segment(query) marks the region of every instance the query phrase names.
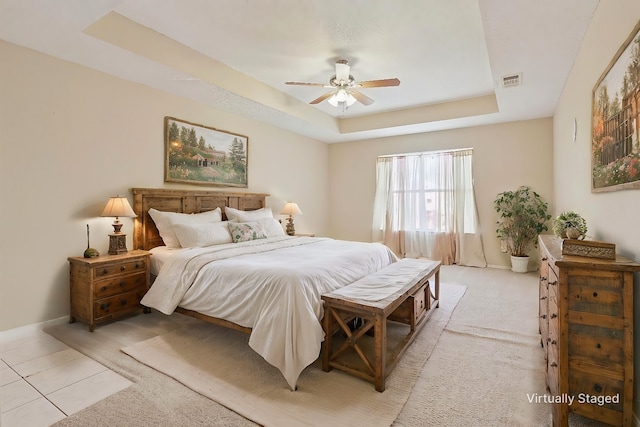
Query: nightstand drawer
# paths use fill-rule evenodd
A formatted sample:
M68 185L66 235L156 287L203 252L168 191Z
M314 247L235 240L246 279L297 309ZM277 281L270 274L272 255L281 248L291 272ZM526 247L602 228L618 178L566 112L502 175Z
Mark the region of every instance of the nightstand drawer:
M139 304L147 289L139 289L132 292L121 294L107 298L102 299L94 302L94 311L96 319L97 320L106 316L115 314L121 312L129 312L139 307Z
M98 281L95 284L94 295L95 299L98 299L135 290L137 288L146 288L147 276L145 272L140 272L142 273L125 276L116 277L109 279Z
M93 269L93 276L98 279L105 278L111 276L138 271L145 272L147 267L146 263L145 258L136 259L136 260L114 263L101 266L98 266Z

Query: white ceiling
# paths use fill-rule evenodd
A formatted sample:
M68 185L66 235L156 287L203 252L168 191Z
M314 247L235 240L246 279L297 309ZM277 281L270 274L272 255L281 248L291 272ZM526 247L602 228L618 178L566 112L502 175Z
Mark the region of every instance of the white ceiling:
M174 0L0 0L0 39L62 59L284 128L328 143L546 117L551 117L599 0ZM347 58L356 81L397 77L402 83L397 87L360 89L376 102L369 106L356 103L345 112L324 102L315 106L307 104L328 90L322 87L286 86L285 81L326 83L335 72L335 60ZM512 88L501 88L502 76L522 73L522 85Z

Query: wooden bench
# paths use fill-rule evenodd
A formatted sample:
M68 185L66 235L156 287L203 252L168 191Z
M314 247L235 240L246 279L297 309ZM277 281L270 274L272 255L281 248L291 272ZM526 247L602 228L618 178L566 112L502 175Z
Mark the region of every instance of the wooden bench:
M384 391L386 378L415 336L424 325L427 319L439 305L439 276L440 262L414 259L402 259L381 270L333 292L323 295L324 309L323 327L325 334L322 356L322 367L325 372L335 368L374 383L376 391ZM409 326L409 332L387 356L387 321L401 322ZM347 349L353 349L362 363L356 364L344 357ZM340 331L347 337L337 349L332 348L334 341L338 341L334 335ZM353 318L362 319L362 323L352 330L349 324ZM373 339L373 351L367 350L362 341ZM373 327L373 338L366 336ZM434 278L432 285L429 281L430 277ZM369 359L373 352L373 362Z

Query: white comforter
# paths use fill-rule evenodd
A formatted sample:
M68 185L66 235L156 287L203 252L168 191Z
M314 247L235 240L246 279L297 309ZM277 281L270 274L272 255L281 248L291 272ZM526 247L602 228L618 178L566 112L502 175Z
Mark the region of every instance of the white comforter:
M177 306L253 328L248 345L268 362L280 370L291 388L295 389L298 378L303 369L317 359L324 336L321 324L323 313L321 295L345 286L396 261L395 255L384 244L353 242L321 238L295 237L286 236L239 243L181 250L162 267L152 287L142 300L143 305L154 308L166 314L171 314Z

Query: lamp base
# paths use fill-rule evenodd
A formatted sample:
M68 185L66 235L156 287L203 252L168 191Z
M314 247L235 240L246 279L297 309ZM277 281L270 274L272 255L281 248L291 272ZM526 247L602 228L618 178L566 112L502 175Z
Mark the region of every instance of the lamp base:
M292 216L289 216L287 219L286 230L286 234L290 236L294 236L295 234L295 230Z
M126 245L126 234L121 233L117 234L109 234L109 249L108 254L114 255L119 254L127 253L128 251Z

